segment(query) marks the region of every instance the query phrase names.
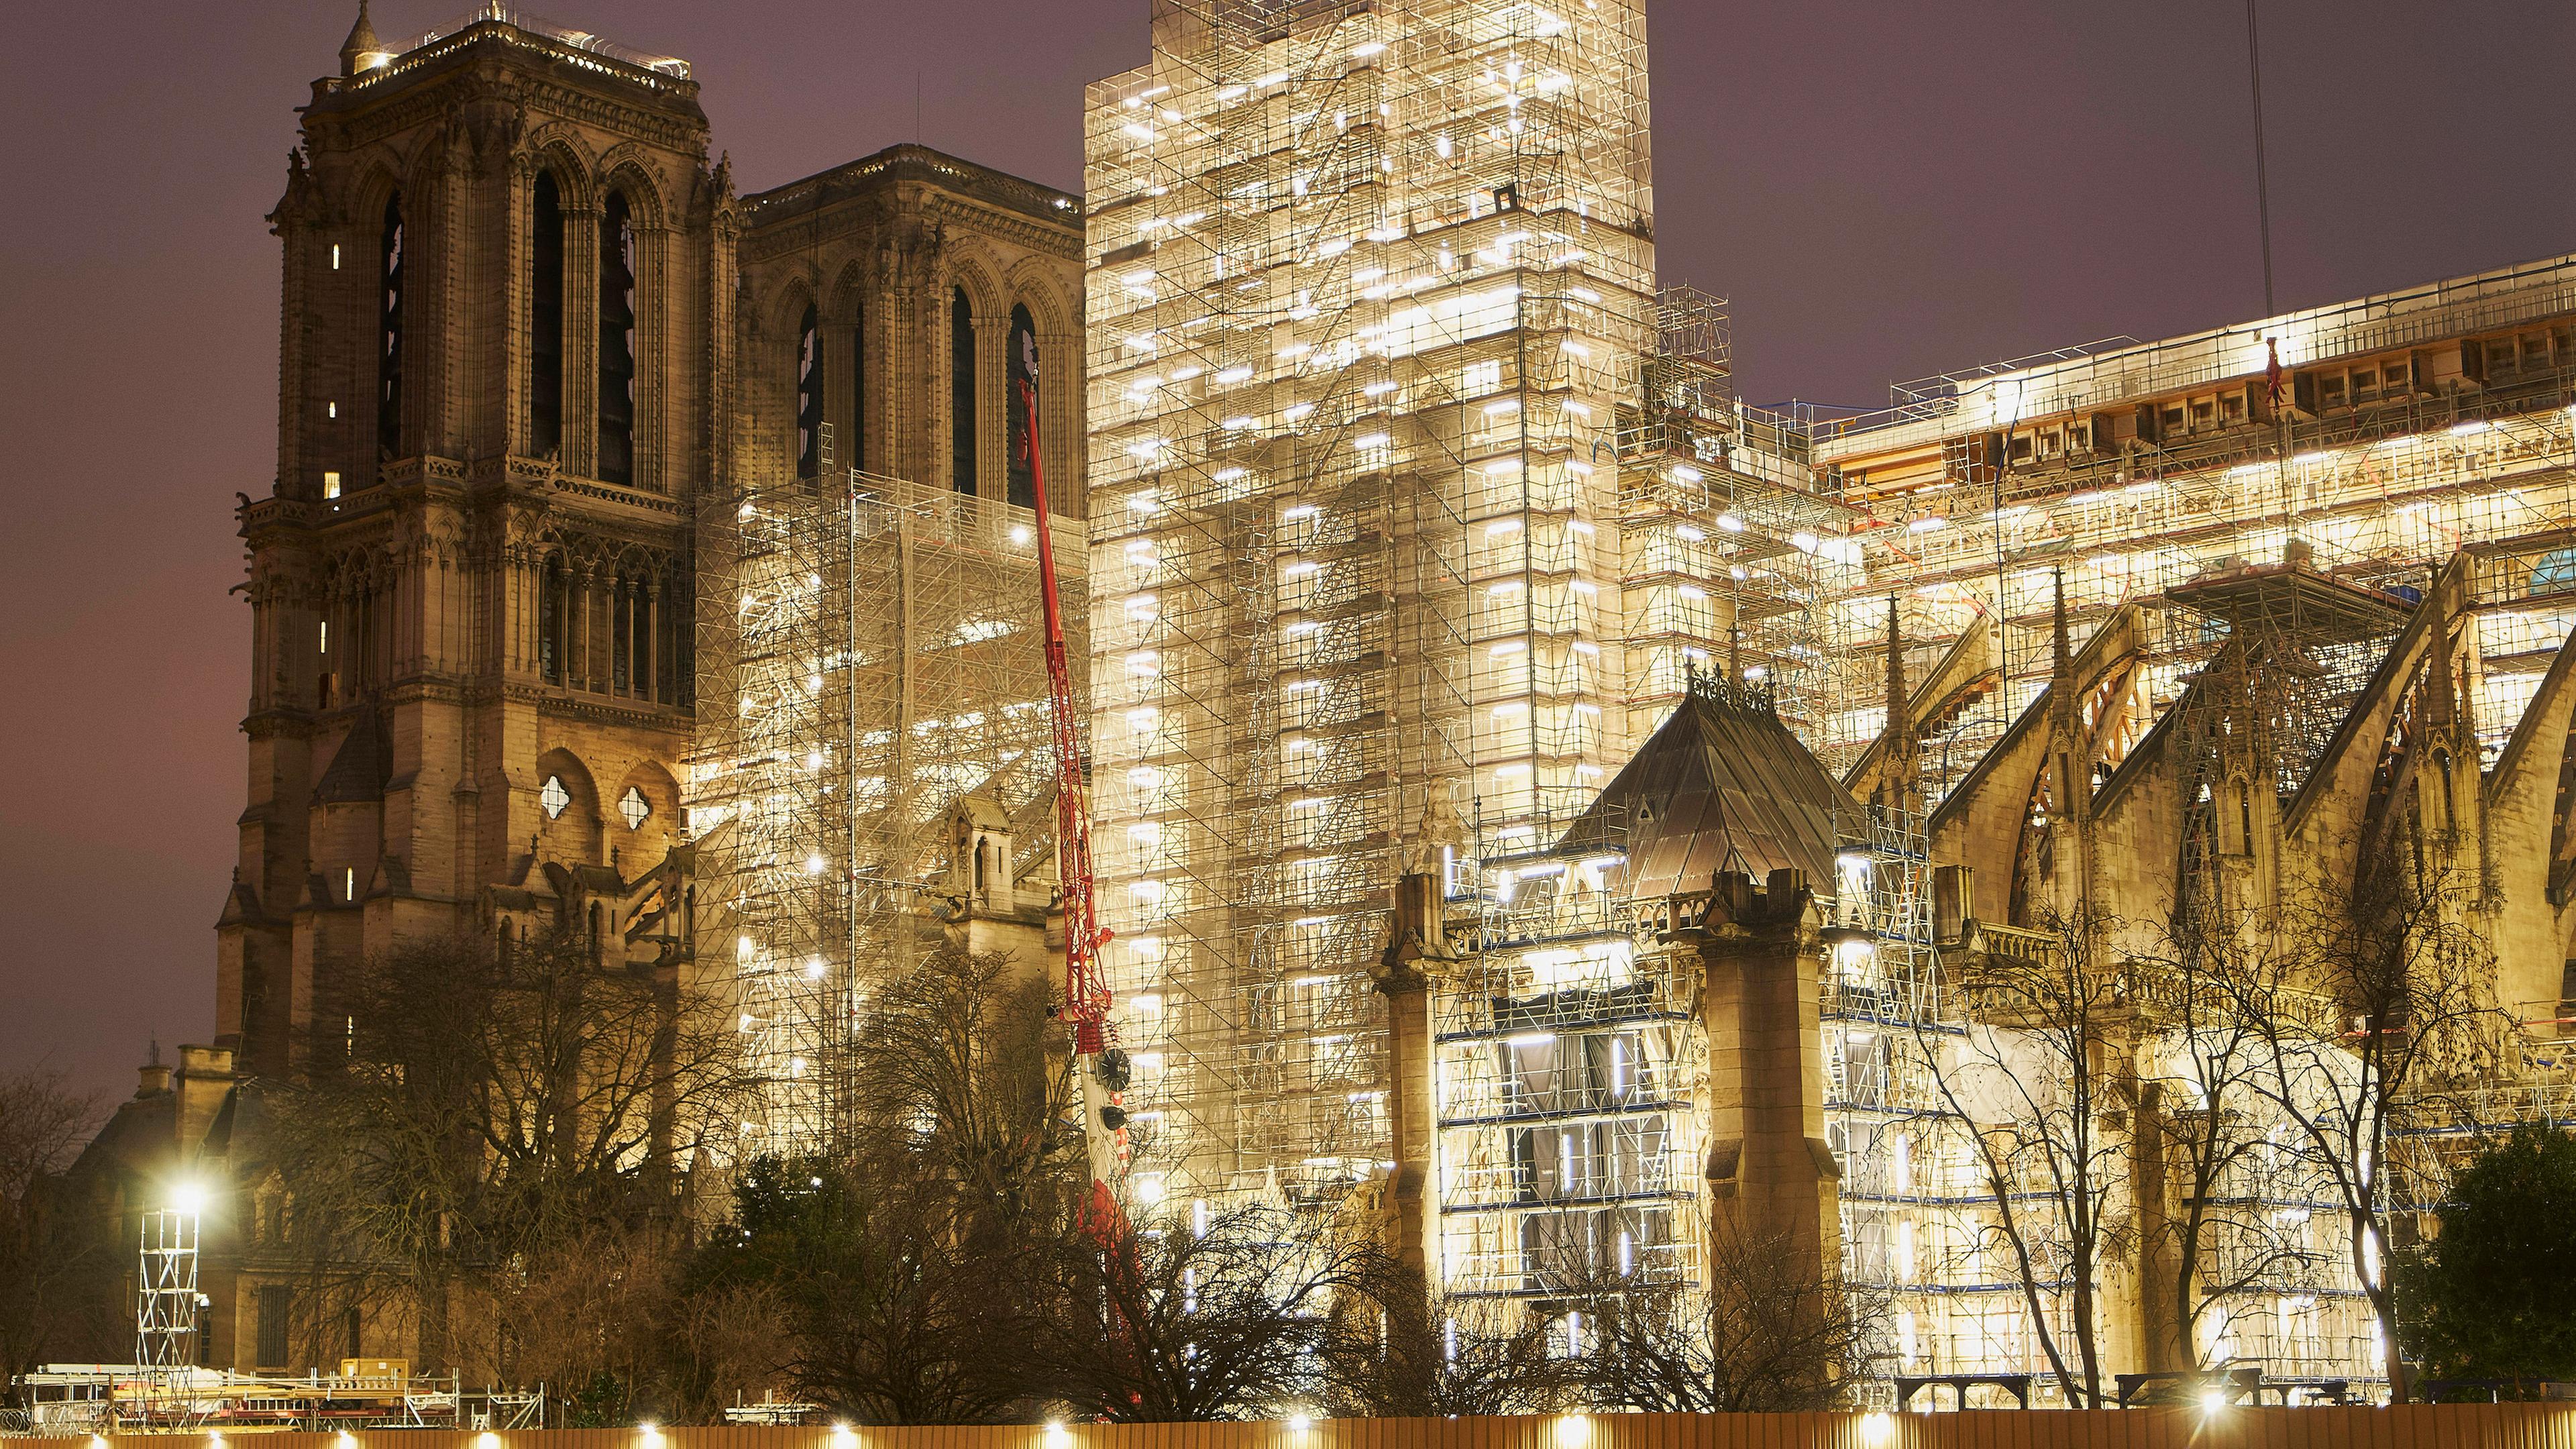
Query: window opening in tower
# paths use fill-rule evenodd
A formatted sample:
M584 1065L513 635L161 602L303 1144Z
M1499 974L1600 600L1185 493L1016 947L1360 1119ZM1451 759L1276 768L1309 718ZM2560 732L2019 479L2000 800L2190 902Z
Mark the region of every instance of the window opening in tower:
M628 200L622 192L611 192L604 210L601 235L600 344L597 438L597 475L604 481L625 485L633 484L634 382L637 370L636 349L637 290L635 234Z
M388 460L401 455L402 381L405 276L404 225L401 194L397 191L386 203L380 236L380 268L377 439L380 459Z
M558 183L551 172L539 172L534 185L530 329L531 405L531 449L538 457L558 453L561 443L563 334L564 224Z
M976 342L970 303L967 294L961 286L953 291L951 311L952 350L951 407L952 473L951 485L955 491L970 494L977 492L976 403Z

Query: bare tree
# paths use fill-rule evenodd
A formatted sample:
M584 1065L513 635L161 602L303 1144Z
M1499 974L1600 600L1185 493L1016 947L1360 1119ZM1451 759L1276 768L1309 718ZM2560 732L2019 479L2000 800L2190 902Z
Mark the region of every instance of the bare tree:
M420 1358L436 1369L475 1349L449 1320L463 1293L500 1304L559 1265L608 1264L596 1250L600 1234L635 1232L657 1241L677 1230L677 1165L739 1114L738 1038L722 1005L678 979L676 968L640 969L602 963L592 941L564 933L497 950L481 938L453 936L405 946L368 961L348 992L341 1059L278 1091L269 1149L294 1198L293 1248L323 1281L401 1292L416 1314Z
M1049 1018L1047 982L1022 972L1008 953L976 954L941 951L873 995L864 1012L852 1077L858 1101L852 1156L875 1174L891 1176L946 1197L953 1234L1008 1232L1063 1209L1085 1159L1072 1067L1061 1027Z
M1144 1226L1126 1225L1104 1243L1076 1227L1053 1244L1047 1310L1034 1337L1034 1363L1045 1381L1079 1412L1121 1422L1203 1421L1257 1417L1320 1392L1320 1354L1337 1301L1363 1291L1373 1274L1377 1250L1337 1235L1329 1223L1297 1210L1246 1204L1198 1219L1195 1213L1174 1214Z
M32 1070L0 1073L0 1379L6 1379L75 1344L85 1349L102 1335L106 1289L114 1273L114 1245L95 1233L70 1201L62 1175L101 1116L96 1096L73 1091L61 1072Z
M960 1237L947 1195L913 1179L872 1175L839 1161L801 1160L756 1163L738 1186L736 1214L701 1254L690 1293L756 1290L773 1296L785 1334L783 1369L798 1395L858 1422L885 1424L981 1423L1013 1420L1037 1395L1026 1353L1035 1283L1027 1244Z
M1586 1327L1574 1366L1585 1398L1604 1408L1690 1413L1811 1411L1840 1406L1865 1372L1870 1325L1880 1305L1844 1286L1837 1271L1824 1269L1786 1233L1740 1228L1729 1214L1711 1213L1706 1241L1709 1255L1706 1284L1644 1282L1600 1268L1576 1272L1566 1302L1583 1313Z
M758 1284L777 1292L793 1331L790 1376L802 1395L860 1421L878 1423L986 1423L1020 1415L1037 1392L1026 1351L1046 1248L1069 1210L1083 1151L1067 1057L1048 1018L1045 982L1028 978L1007 956L941 951L873 993L852 1055L850 1133L835 1150L813 1159L755 1164L738 1186L735 1221L701 1257L706 1282Z
M725 1406L789 1388L793 1342L787 1330L787 1305L774 1287L763 1284L696 1285L685 1280L664 1309L660 1395L670 1405L669 1420L682 1423L717 1423Z
M2167 960L2137 962L2143 1020L2139 1046L2138 1131L2152 1149L2141 1154L2138 1170L2151 1176L2142 1193L2169 1205L2142 1244L2149 1272L2162 1266L2174 1347L2203 1373L2225 1367L2210 1356L2212 1314L2223 1324L2228 1301L2307 1279L2317 1264L2303 1234L2286 1230L2269 1215L2274 1206L2299 1195L2305 1177L2282 1153L2273 1127L2279 1122L2262 1090L2269 1061L2263 1021L2244 1009L2246 985L2276 970L2274 943L2266 936L2222 937L2192 931L2179 916L2168 937L2175 951Z
M1966 1126L1981 1187L1992 1203L1993 1218L1979 1227L1986 1247L2002 1251L2018 1284L2043 1358L2071 1404L2101 1406L2105 1374L2098 1338L2098 1276L2127 1244L2132 1225L2117 1205L2126 1176L2126 1145L2106 1127L2112 1115L2133 1110L2125 1061L2130 1029L2130 974L2095 960L2102 923L2083 912L2071 918L2051 912L2046 929L2023 951L1990 950L1960 964L1953 977L1967 1003L1969 1021L1963 1034L1922 1023L1915 1033L1947 1110Z
M480 1284L499 1340L510 1345L506 1369L517 1381L545 1383L568 1408L569 1427L611 1427L646 1417L668 1423L716 1423L728 1403L787 1387L792 1352L784 1297L769 1283L699 1281L690 1247L676 1234L605 1222L520 1260Z
M2410 1397L2399 1352L2398 1288L2388 1270L2385 1226L2396 1187L2389 1149L2409 1118L2450 1085L2485 1073L2509 1024L2481 986L2491 978L2489 950L2465 918L2469 904L2459 882L2416 850L2401 851L2396 829L2365 836L2350 882L2311 878L2294 897L2281 929L2291 947L2234 982L2240 1009L2259 1035L2260 1069L2252 1084L2290 1131L2302 1163L2333 1204L2352 1271L2368 1303L2387 1359L2393 1399Z
M1368 1266L1364 1291L1332 1316L1319 1350L1325 1408L1337 1417L1454 1417L1546 1412L1559 1407L1576 1387L1565 1360L1551 1356L1546 1317L1521 1302L1458 1298L1429 1290L1421 1273L1383 1257Z

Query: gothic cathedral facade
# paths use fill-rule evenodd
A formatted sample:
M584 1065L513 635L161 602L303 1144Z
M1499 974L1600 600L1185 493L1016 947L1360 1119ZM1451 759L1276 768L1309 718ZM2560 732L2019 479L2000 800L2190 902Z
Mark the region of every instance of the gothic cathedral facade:
M214 1037L152 1067L83 1160L101 1221L126 1245L176 1169L231 1185L246 1204L268 1170L232 1131L243 1092L333 1063L350 1027L347 994L371 955L449 933L587 930L605 962L686 969L691 881L682 786L693 741L701 608L694 566L702 514L744 490L851 468L1026 504L1032 420L1058 514L1083 513L1080 199L913 144L893 147L766 193L737 197L686 65L493 5L423 36L386 44L362 9L333 75L315 82L272 223L282 254L277 477L266 497L239 496L252 641L239 856L218 922ZM399 1313L319 1320L296 1306L290 1271L246 1209L208 1215L197 1355L208 1365L269 1372L416 1349ZM1043 419L1021 417L1018 383L1034 360Z
M684 933L633 914L682 841L680 778L694 720L692 530L697 508L733 487L853 467L1025 503L1011 373L1034 350L1057 511L1080 515L1080 208L1075 198L917 146L899 146L758 196L736 197L685 64L495 12L397 46L380 42L362 15L335 76L316 82L273 225L282 249L278 472L272 494L240 505L253 627L248 786L236 872L219 924L216 1046L241 1076L292 1073L329 1048L340 986L368 954L433 933L569 921L625 931L632 953L685 950Z

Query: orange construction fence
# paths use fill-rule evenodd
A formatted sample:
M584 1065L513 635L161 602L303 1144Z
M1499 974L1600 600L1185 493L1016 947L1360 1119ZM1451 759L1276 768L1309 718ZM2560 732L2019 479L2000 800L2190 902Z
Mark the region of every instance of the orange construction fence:
M2486 1449L2576 1449L2576 1402L2358 1407L1992 1411L1892 1415L1852 1413L1704 1415L1616 1414L1438 1419L1379 1419L1122 1425L883 1427L674 1427L661 1429L465 1431L447 1430L366 1430L347 1434L288 1432L257 1434L257 1449L1812 1449ZM76 1449L223 1449L223 1434L197 1433L24 1440Z

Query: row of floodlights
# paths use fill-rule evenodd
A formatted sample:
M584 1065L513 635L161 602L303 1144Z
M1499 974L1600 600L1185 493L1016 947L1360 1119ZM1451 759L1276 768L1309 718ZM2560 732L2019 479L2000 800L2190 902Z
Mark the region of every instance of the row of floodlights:
M1592 1439L1591 1416L1577 1413L1559 1416L1553 1427L1554 1449L1587 1449ZM1894 1419L1885 1412L1871 1412L1861 1419L1862 1442L1874 1449L1886 1444L1893 1437ZM1070 1449L1073 1433L1063 1420L1045 1423L1043 1433L1047 1449ZM637 1425L637 1433L646 1449L657 1449L667 1441L658 1424L648 1421ZM1312 1415L1298 1411L1279 1421L1291 1434L1304 1435L1315 1427ZM835 1449L847 1449L857 1441L854 1426L841 1421L830 1426ZM472 1449L502 1449L502 1437L487 1430L474 1435ZM334 1449L357 1449L359 1439L345 1429L334 1436ZM221 1431L208 1431L206 1449L222 1449L226 1441ZM92 1434L88 1449L111 1449L108 1438Z
M1554 1449L1588 1449L1592 1439L1592 1418L1582 1414L1565 1414L1556 1419L1553 1429ZM1894 1439L1896 1424L1894 1416L1882 1410L1863 1414L1858 1426L1861 1443L1869 1449L1882 1449ZM1063 1421L1045 1423L1043 1431L1046 1449L1070 1449L1073 1433ZM666 1439L658 1425L648 1421L637 1426L644 1449L659 1449ZM835 1449L848 1449L856 1443L856 1430L845 1421L830 1427ZM2216 1416L2229 1406L2225 1395L2215 1390L2203 1394L2199 1406L2205 1415ZM1304 1435L1315 1426L1312 1416L1299 1411L1280 1421L1291 1434ZM487 1431L476 1434L472 1449L503 1449L500 1435ZM358 1449L358 1437L345 1430L334 1435L334 1449ZM206 1437L207 1449L222 1449L226 1441L221 1431L210 1431ZM93 1434L88 1449L110 1449L108 1438Z

